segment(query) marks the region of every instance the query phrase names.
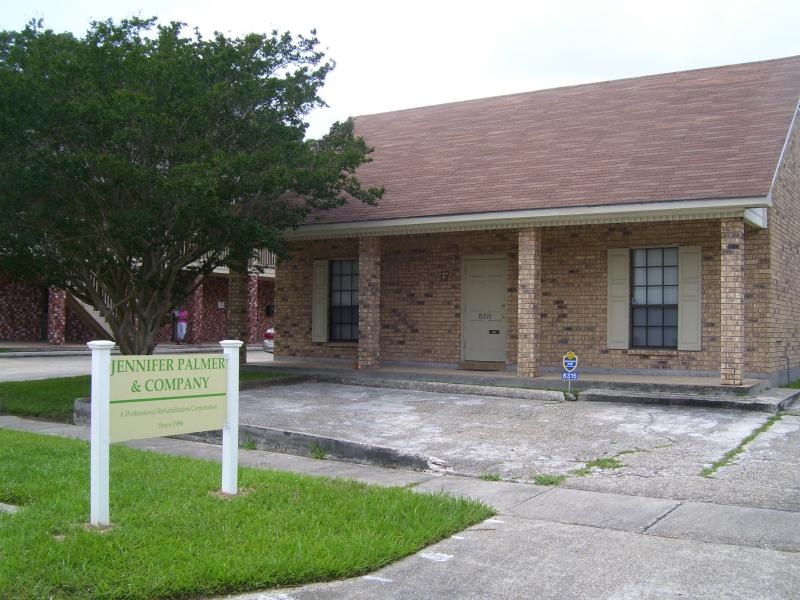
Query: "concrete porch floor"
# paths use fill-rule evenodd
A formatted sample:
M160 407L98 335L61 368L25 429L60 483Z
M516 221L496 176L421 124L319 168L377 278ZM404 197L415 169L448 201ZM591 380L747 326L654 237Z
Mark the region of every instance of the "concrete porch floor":
M567 383L562 381L560 372L545 372L533 379L518 377L515 371L479 371L440 367L385 363L378 369L365 371L354 369L351 361L316 360L303 358L275 357L272 363L259 367L306 375L339 376L347 379L349 383L367 384L378 380L421 381L480 386L488 386L554 390L563 391L567 389ZM768 380L746 379L741 386L722 386L718 376L675 374L669 371L661 373L597 373L585 372L578 369L580 379L572 382L572 390L599 388L653 392L699 394L726 394L739 396L753 394L770 387Z

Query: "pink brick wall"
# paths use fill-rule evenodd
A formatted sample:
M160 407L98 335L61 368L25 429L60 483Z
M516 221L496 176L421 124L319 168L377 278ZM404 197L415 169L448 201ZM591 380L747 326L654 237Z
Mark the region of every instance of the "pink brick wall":
M228 299L228 282L227 278L219 277L211 277L204 282L203 305L203 317L204 339L199 340L205 342L217 342L227 338L227 333L226 329L227 325L226 309L222 308L218 308L218 303L223 302L227 307Z
M66 311L65 336L67 343L85 343L98 337L82 323L67 306Z
M55 343L85 343L97 337L72 313L65 301L60 311L58 299L62 292L54 290L56 303L52 303L48 297L54 296L45 289L0 278L0 341L42 341L44 320L52 321L51 329L56 334ZM190 316L187 340L193 343L214 343L226 337L226 311L217 307L217 302L227 302L228 287L226 277L212 277L193 296L187 304ZM274 303L274 280L260 279L253 287L251 331L255 333L250 342L260 343L267 328L273 324L273 319L266 316L266 306ZM172 339L172 325L167 315L167 321L157 336L156 341L162 343L170 343ZM44 313L48 304L52 304L55 308L49 315Z
M0 339L8 341L34 341L41 340L43 336L42 326L43 318L46 308L46 291L41 288L28 286L5 279L0 279Z

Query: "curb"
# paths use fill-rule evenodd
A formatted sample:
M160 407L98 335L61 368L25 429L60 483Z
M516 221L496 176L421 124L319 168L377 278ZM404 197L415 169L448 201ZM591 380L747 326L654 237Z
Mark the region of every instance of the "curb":
M590 402L609 402L664 406L685 406L703 408L731 409L749 411L776 413L789 407L800 394L800 389L794 393L785 394L782 398L775 398L756 396L747 396L739 397L728 395L710 395L706 396L687 394L643 392L634 392L609 389L595 388L580 392L580 400Z
M560 403L565 401L564 392L558 391L526 388L491 386L457 383L395 379L365 378L349 375L314 374L308 373L305 379L318 382L381 388L431 392L437 393L460 394L545 401L553 403Z
M452 473L451 467L439 459L408 453L392 448L348 440L292 431L239 423L239 436L240 444L245 441L255 442L255 449L307 457L312 456L315 450L324 452L327 458L346 462L391 468L443 473ZM74 401L73 424L90 426L91 401L87 398L79 398ZM169 436L178 439L221 445L222 430L211 431ZM289 379L255 381L244 383L259 384L247 386L247 389L305 381L306 378L296 376Z
M398 469L405 469L417 471L427 471L450 472L450 467L437 459L402 452L396 449L347 440L291 431L258 426L240 424L239 429L240 444L244 441L251 441L255 443L255 449L273 452L309 457L315 450L324 452L326 458L347 462ZM217 444L221 444L222 430L171 436L179 439Z

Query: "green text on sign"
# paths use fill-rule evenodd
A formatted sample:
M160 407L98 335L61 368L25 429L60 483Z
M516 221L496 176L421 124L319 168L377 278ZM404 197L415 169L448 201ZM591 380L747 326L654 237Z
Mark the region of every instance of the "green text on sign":
M225 359L218 354L197 354L169 357L118 356L111 359L110 394L110 438L112 442L221 429L225 423L226 411L227 369Z

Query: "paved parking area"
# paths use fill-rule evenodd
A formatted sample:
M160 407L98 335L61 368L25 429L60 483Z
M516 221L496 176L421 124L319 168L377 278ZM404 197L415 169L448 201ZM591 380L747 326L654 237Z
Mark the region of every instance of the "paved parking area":
M508 480L533 482L537 475L567 475L563 487L623 494L709 502L787 510L800 510L800 416L786 416L754 441L733 465L722 468L714 480L699 476L701 469L720 458L769 418L769 414L728 410L581 402L561 403L313 383L306 383L249 390L241 395L242 423L379 445L442 460L456 473L478 476L492 473ZM623 465L618 468L595 468L583 477L573 473L593 460L613 457Z

